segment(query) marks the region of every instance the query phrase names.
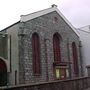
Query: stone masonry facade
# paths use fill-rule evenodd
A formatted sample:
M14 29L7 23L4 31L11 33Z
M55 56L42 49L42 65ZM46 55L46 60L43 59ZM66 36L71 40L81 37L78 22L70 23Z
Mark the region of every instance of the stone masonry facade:
M60 38L61 55L61 61L64 62L72 62L72 64L68 64L70 78L76 77L74 76L73 63L72 46L72 42L75 42L77 47L78 57L79 75L80 77L81 75L81 66L79 50L80 50L79 43L79 38L69 25L68 25L58 13L54 11L54 12L49 13L45 15L35 18L26 22L20 22L19 24L18 37L19 41L18 39L19 47L19 78L20 84L28 83L43 82L48 81L52 81L54 80L53 65L54 60L53 45L53 35L56 33L60 34L61 40ZM41 75L37 76L33 75L32 62L32 34L36 32L39 35L40 39L40 48L41 70Z

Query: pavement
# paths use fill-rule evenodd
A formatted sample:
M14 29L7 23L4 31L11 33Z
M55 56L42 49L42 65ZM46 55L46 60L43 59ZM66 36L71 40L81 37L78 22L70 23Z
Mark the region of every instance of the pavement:
M84 90L90 90L90 88L86 89Z

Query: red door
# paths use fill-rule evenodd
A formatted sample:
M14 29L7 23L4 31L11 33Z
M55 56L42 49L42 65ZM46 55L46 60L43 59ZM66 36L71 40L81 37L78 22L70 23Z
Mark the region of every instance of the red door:
M0 59L0 86L5 86L7 83L7 70L6 65L4 61Z

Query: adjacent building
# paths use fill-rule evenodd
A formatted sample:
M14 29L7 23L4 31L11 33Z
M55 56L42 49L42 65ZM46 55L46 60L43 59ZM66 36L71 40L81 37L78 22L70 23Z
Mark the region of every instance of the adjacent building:
M89 75L90 77L90 70L89 72L90 68L90 54L89 56L90 50L90 39L89 41L90 37L90 26L88 25L89 26L82 27L77 29L77 31L78 31L81 43L81 54L82 52L81 56L83 63L83 67L82 67L84 71L84 75L87 76ZM87 73L87 71L88 71L88 72Z

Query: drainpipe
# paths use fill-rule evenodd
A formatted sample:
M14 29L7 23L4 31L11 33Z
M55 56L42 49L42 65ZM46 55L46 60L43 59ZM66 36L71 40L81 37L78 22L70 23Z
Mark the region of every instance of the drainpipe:
M15 85L17 85L17 70L15 70Z
M79 48L80 60L81 72L81 76L84 76L83 65L82 52L82 45L80 40L79 42Z
M9 37L9 42L8 40L9 48L9 54L10 66L10 72L12 72L12 70L11 66L12 68L11 63L12 55L11 44L11 35L7 36Z

